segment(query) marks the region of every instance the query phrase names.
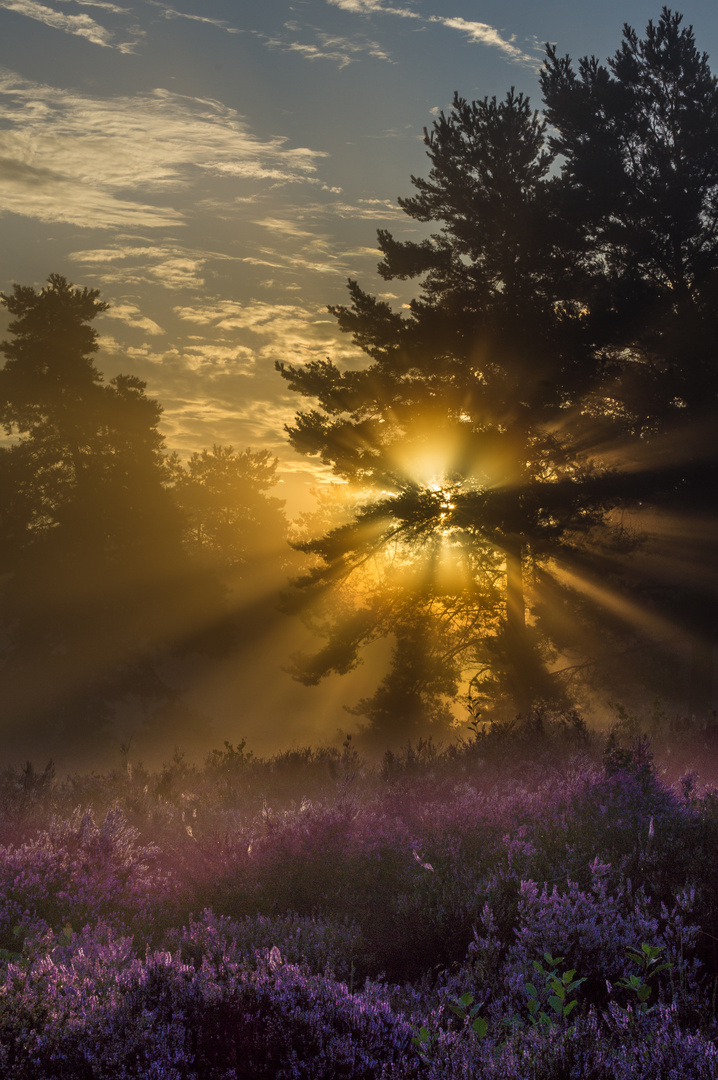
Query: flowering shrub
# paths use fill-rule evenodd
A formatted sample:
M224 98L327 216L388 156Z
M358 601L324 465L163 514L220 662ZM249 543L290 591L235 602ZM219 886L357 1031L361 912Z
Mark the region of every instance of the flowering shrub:
M32 841L17 847L11 845L0 849L0 945L10 949L25 937L36 938L68 927L79 927L93 921L105 920L122 929L148 933L161 906L168 906L173 892L171 878L158 865L159 850L156 846L138 844L138 831L128 825L122 812L118 807L108 811L101 825L96 824L92 810L82 811L78 808L68 820L55 820Z
M10 964L0 989L0 1064L3 1076L40 1080L61 1076L66 1080L129 1080L140 1076L166 1080L252 1077L256 1080L285 1080L302 1077L324 1080L341 1077L371 1080L383 1073L410 1078L418 1074L418 1065L409 1053L411 1030L409 1023L393 1012L382 988L369 986L356 995L329 976L312 976L300 967L285 963L278 951L249 965L237 961L231 953L219 955L196 968L167 952L148 953L144 960L127 956L124 944L108 943L66 954L62 961L48 954L23 967Z
M260 1080L265 1077L539 1080L715 1079L718 1074L716 1004L718 917L718 795L689 776L674 788L660 780L646 740L601 742L570 718L476 730L472 739L443 750L427 742L370 768L347 742L342 751L293 751L266 762L229 743L199 768L178 755L156 776L138 766L108 775L61 779L29 769L0 775L5 845L0 848L0 1076L22 1080L130 1080Z

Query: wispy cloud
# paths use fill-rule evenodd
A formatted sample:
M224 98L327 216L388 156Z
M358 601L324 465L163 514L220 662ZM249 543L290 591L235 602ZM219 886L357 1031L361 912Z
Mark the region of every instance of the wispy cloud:
M126 302L112 304L104 317L121 321L132 328L142 330L145 334L156 335L162 335L166 332L153 320L142 313L141 309L134 304Z
M252 299L245 303L220 299L209 299L200 303L175 306L174 313L179 319L201 329L207 343L220 346L241 344L253 350L260 371L273 372L274 359L290 359L294 362L301 362L316 356L324 356L329 346L334 357L357 357L359 351L338 332L335 319L329 317L324 306L311 307L298 303L285 303Z
M40 3L35 0L0 0L0 7L4 8L43 23L48 26L72 34L83 37L94 44L107 47L111 45L113 36L111 32L106 29L87 15L70 15L59 12Z
M437 23L447 28L455 29L465 34L471 42L496 48L513 61L534 66L538 63L536 56L526 53L516 45L514 37L508 38L502 37L498 30L486 23L468 20L458 17L448 18L440 16L430 16L427 21Z
M536 56L521 49L515 42L515 36L504 37L499 30L489 24L457 17L449 17L441 15L423 15L407 6L395 6L382 0L325 0L330 5L351 13L367 16L372 15L386 15L440 25L448 29L457 30L465 35L471 42L496 48L514 62L534 67L538 64Z
M66 0L66 2L71 2L81 6L88 6L103 9L115 14L129 14L131 9L118 6L105 0Z
M387 51L377 42L369 39L331 35L312 27L303 32L314 35L314 42L306 42L292 39L288 36L283 39L271 36L255 31L256 36L260 37L268 48L287 52L294 52L311 61L324 60L334 63L341 69L347 66L364 54L386 62L391 62L391 58ZM288 23L284 27L294 35L302 31L296 23Z
M204 196L207 177L228 175L248 182L321 183L315 176L318 160L326 155L306 148L289 148L283 138L260 139L253 135L242 117L217 101L194 98L159 89L138 95L101 99L32 83L0 69L0 125L0 180L3 186L2 210L48 221L60 221L84 226L134 229L182 224L193 211L186 209L202 175Z
M223 20L192 14L185 13L156 0L144 0L148 5L159 10L164 18L169 20L174 19L183 19L208 24L232 34L238 34L243 32L241 30L233 27Z
M386 5L385 0L326 0L330 5L353 13L364 14L382 13L397 14L401 14L407 17L420 18L419 15L406 8L398 9Z
M86 14L68 14L35 0L0 0L0 7L40 22L51 28L83 38L92 44L103 47L113 48L125 53L133 52L141 35L141 31L134 31L134 41L118 41L116 32L107 28ZM129 10L103 0L71 0L79 6L87 6L104 10L113 15L129 15Z
M230 261L231 256L217 252L203 251L178 245L160 245L121 240L108 247L74 251L69 257L82 266L92 267L95 280L100 284L131 286L158 284L169 290L188 289L196 290L205 287L204 268L209 261Z

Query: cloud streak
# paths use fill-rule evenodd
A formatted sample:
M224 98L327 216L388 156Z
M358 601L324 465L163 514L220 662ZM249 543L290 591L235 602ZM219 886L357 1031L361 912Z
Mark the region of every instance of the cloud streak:
M101 99L30 82L0 70L0 101L3 107L0 122L0 181L3 186L2 210L42 220L64 222L88 227L117 228L165 227L182 224L192 214L191 197L201 178L204 191L208 180L228 176L250 183L320 183L315 174L323 154L303 147L289 148L283 138L260 139L253 135L243 118L234 110L214 100L189 97L161 89L129 96Z
M59 31L83 38L93 45L108 48L113 48L125 53L133 52L138 40L116 42L114 33L86 14L66 14L36 0L0 0L0 8L19 14ZM80 6L87 6L104 10L113 15L129 15L129 10L103 0L73 0Z
M0 0L0 7L43 23L50 27L85 38L93 44L105 47L111 46L113 34L87 15L69 15L59 12L33 0Z
M367 16L374 15L386 15L419 21L428 24L434 24L463 33L473 43L489 46L503 53L511 61L532 67L537 66L537 60L535 56L524 51L515 44L515 37L506 38L495 28L488 24L459 17L450 17L439 15L423 15L407 7L399 7L388 4L383 0L325 0L330 5L350 13Z
M92 268L93 276L99 283L126 286L159 285L169 290L188 289L198 290L206 286L203 274L206 264L210 261L229 261L231 256L215 252L201 251L181 245L159 245L129 241L116 243L108 247L74 251L68 257L83 266Z
M391 57L378 42L363 38L349 38L344 36L328 34L315 28L311 28L316 38L314 43L307 43L296 40L285 40L255 31L256 36L260 37L268 48L275 51L294 52L302 56L309 61L324 60L334 63L341 69L356 61L362 55L367 55L386 62L391 62ZM284 25L291 32L296 33L301 29L295 23Z
M208 24L231 34L237 34L242 33L242 31L229 25L226 21L198 15L184 13L156 0L145 0L149 6L159 9L165 19L169 20L178 19L183 19Z

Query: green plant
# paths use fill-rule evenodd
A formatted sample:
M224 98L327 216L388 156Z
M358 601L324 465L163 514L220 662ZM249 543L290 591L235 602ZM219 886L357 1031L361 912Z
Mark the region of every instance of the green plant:
M649 1007L648 1000L652 993L652 988L647 980L653 979L662 971L671 969L671 963L666 961L661 962L661 954L664 950L664 946L651 946L646 943L642 943L640 950L632 948L626 949L626 956L638 966L638 973L633 973L619 980L616 985L635 993L637 1000L637 1010L639 1014L646 1015L655 1009L655 1004Z
M413 1046L415 1046L420 1056L424 1058L428 1057L430 1051L438 1039L438 1030L430 1031L426 1026L422 1025L417 1033L411 1040Z
M563 963L564 957L553 957L546 951L543 955L546 967L539 961L533 961L534 971L543 978L543 985L540 990L533 982L526 982L525 987L530 1024L535 1027L552 1028L558 1019L566 1019L578 1003L576 998L568 999L570 995L584 982L585 978L575 979L576 969L571 969L562 973L558 971L559 965ZM504 1020L504 1024L509 1027L524 1027L526 1022L516 1013L510 1020ZM541 1006L545 999L552 1012L546 1012Z
M463 1022L468 1024L478 1039L483 1039L487 1033L488 1027L487 1021L479 1015L481 1003L475 1004L475 1000L472 994L467 992L459 997L455 997L451 999L453 1003L449 1005L449 1009Z

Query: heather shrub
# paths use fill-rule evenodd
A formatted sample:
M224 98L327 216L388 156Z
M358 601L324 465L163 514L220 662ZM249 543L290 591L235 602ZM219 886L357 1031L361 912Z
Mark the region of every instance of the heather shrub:
M697 1032L688 1032L680 1028L671 1009L663 1007L649 1018L639 1019L634 1013L617 1010L605 1017L592 1010L586 1016L573 1018L571 1024L555 1025L547 1030L531 1027L515 1032L498 1043L489 1037L478 1041L465 1030L440 1029L426 1061L422 1075L427 1080L545 1080L686 1080L714 1080L718 1072L718 1050L714 1040Z
M187 763L180 752L155 775L129 761L111 774L59 778L27 768L0 775L0 804L4 809L0 870L0 1075L20 1078L145 1078L188 1080L318 1076L532 1080L715 1077L718 913L718 795L689 775L672 787L663 781L641 732L622 724L608 740L588 733L576 719L542 713L512 725L476 725L471 737L442 748L429 740L386 755L375 767L361 759L348 738L341 750L294 750L265 761L228 742L201 766Z
M138 832L128 825L122 812L118 808L108 811L100 826L96 822L92 811L78 808L68 820L53 819L50 826L29 843L0 848L0 946L12 950L24 936L35 938L45 932L57 932L67 925L76 928L95 921L106 921L122 929L144 934L150 933L162 906L170 914L174 890L172 881L158 864L159 849L155 846L138 844Z
M351 983L360 945L360 931L356 925L329 918L304 917L294 914L273 917L261 915L249 916L237 921L205 910L200 919L193 919L188 927L172 930L166 935L165 944L173 953L179 949L182 959L198 968L206 957L212 964L227 956L251 965L258 956L266 956L272 948L278 949L285 962L296 965L301 964L314 974L329 973L343 982Z
M224 954L196 969L168 953L149 953L143 961L122 956L118 947L100 947L60 961L48 955L24 968L10 966L0 987L0 1062L5 1076L26 1080L49 1080L60 1075L66 1080L128 1080L139 1076L168 1080L227 1080L238 1077L273 1080L296 1078L370 1078L392 1074L408 1078L418 1075L418 1065L408 1053L411 1034L409 1023L394 1014L380 987L369 986L356 995L328 976L312 976L300 967L286 964L276 950L269 958L246 966Z

